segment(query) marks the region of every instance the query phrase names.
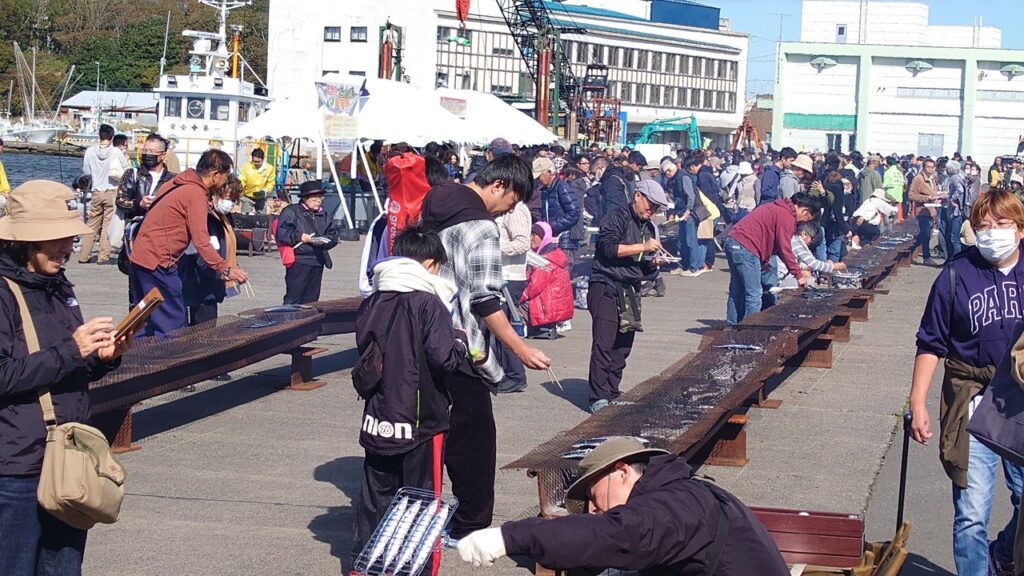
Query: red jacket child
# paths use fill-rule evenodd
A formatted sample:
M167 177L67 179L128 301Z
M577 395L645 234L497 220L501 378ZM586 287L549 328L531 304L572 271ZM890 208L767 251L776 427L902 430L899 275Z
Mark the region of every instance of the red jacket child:
M529 267L527 275L527 286L519 303L528 303L528 325L533 327L554 324L572 319L574 312L574 298L568 268L568 259L552 236L551 229L547 223L539 222L532 227L531 246L537 254L541 255L551 263L550 270L545 270L534 266Z

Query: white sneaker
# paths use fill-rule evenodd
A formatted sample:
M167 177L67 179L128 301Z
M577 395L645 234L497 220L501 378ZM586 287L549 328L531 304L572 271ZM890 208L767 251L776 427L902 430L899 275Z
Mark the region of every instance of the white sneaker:
M572 329L571 321L567 321L569 320L563 322L556 325L556 333L562 333L571 331Z
M703 269L697 270L698 271L692 273L693 277L698 277L713 270L706 268L701 268Z
M672 275L687 277L694 277L699 276L699 272L695 272L687 270L680 268L676 268L669 273Z

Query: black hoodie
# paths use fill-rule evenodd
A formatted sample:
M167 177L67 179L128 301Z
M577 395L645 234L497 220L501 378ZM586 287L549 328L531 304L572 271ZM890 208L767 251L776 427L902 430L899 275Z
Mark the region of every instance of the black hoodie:
M55 276L47 276L27 271L5 255L0 255L0 275L11 279L21 286L39 340L40 352L28 355L18 304L6 281L0 281L0 475L38 475L41 470L46 431L36 391L38 386L49 385L58 423L87 422L89 415L88 383L99 379L119 364L119 359L113 363L103 363L94 355L83 359L71 334L84 322L71 284L62 272Z
M542 565L554 569L576 568L637 570L644 575L696 576L706 573L709 549L714 541L720 516L720 498L730 525L714 576L785 576L790 573L770 534L743 503L722 489L691 478L691 467L673 455L652 457L646 472L635 485L626 503L599 515L577 514L551 520L534 518L504 524L501 529L507 553L527 555Z

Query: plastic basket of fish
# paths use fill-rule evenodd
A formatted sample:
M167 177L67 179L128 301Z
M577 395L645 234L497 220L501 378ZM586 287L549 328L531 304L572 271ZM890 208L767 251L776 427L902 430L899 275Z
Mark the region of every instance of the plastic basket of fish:
M367 576L417 576L430 562L433 552L441 547L442 532L456 510L459 501L454 497L438 497L430 491L411 488L402 488L398 492L386 512L382 520L357 558L354 566L355 572Z

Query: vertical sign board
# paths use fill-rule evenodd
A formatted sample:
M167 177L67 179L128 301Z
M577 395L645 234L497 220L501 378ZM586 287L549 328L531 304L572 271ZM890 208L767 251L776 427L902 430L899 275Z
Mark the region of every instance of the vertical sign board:
M344 83L315 82L320 104L323 108L323 132L325 143L330 153L335 155L353 152L358 136L358 122L356 114L365 102L366 98L364 84Z
M619 115L620 129L619 144L624 146L627 142L627 136L628 124L627 120L628 116L626 111L620 111Z

